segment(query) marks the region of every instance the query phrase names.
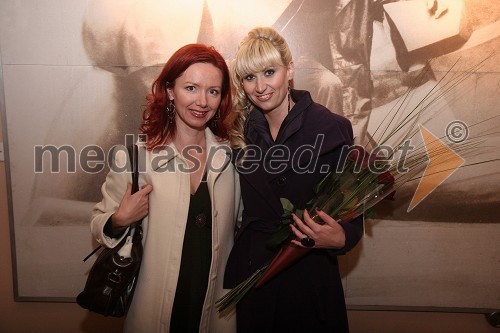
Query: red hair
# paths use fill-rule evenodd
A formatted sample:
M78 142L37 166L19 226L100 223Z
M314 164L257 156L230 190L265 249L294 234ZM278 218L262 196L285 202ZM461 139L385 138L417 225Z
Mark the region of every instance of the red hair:
M147 135L147 148L152 149L157 146L164 144L172 140L175 134L175 119L170 120L166 111L169 101L167 93L167 88L174 88L175 80L185 72L187 68L196 63L208 63L213 65L221 71L223 79L221 89L221 101L218 113L219 119L209 121L207 124L214 134L223 139L228 139L228 123L231 123L227 119L230 114L232 102L231 100L229 71L226 63L224 59L213 47L200 44L189 44L182 47L173 54L164 66L162 71L153 84L151 93L146 96L147 104L143 114L143 121L140 127L141 132Z

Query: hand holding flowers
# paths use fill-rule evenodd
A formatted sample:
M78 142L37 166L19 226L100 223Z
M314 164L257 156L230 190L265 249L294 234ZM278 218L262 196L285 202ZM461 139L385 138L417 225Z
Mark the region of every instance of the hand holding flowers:
M290 224L291 229L297 238L291 241L291 243L299 247L306 247L301 244L300 240L306 237L309 237L313 239L315 243L314 248L333 249L339 249L345 246L345 233L343 227L333 218L324 212L317 208L316 209L316 214L325 224L319 224L313 220L307 210L304 211L304 222L297 215L293 214L292 215L293 220L297 226Z

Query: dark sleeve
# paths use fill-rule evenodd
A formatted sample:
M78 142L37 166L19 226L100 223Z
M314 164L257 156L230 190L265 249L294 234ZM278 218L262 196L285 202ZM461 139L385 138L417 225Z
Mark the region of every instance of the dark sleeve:
M364 215L362 214L356 218L351 221L342 221L338 223L343 227L345 234L345 245L342 249L329 250L330 255L341 255L345 254L355 247L361 238L363 234L364 228ZM347 145L352 145L354 144L352 124L346 119L341 122L342 126L339 126L342 131L345 131Z
M113 238L117 238L121 237L121 236L126 229L126 227L118 228L113 228L112 223L112 216L110 216L105 225L103 231L106 236Z
M334 249L328 250L330 255L343 255L345 254L355 247L361 238L363 234L364 224L364 215L361 215L349 222L342 221L338 223L343 227L345 234L345 244L343 248L338 249Z

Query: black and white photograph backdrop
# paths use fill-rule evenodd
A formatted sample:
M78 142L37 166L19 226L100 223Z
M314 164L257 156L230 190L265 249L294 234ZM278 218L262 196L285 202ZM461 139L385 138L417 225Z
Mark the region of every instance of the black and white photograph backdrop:
M291 47L296 71L293 87L310 91L315 101L346 117L352 122L357 143L372 147L377 145L377 129L398 105L407 114L432 92L437 96L418 123L438 137L449 135L451 124L460 124L468 136L483 136L484 141L476 153L413 209L408 208L419 182L415 180L398 189L394 200L381 203L372 217L366 219L366 235L354 251L341 259L346 300L349 308L441 308L483 312L500 308L500 152L500 3L496 0L439 0L434 4L446 10L438 13L427 7L428 0L260 0L248 1L216 0L23 0L2 0L0 4L0 56L3 106L2 116L9 194L15 296L18 301L73 301L83 286L92 263L81 261L97 244L90 235L89 221L92 208L101 198L100 188L108 171L107 158L112 147L137 137L146 95L163 65L174 51L188 43L212 44L230 64L238 43L255 26L273 26L285 37Z

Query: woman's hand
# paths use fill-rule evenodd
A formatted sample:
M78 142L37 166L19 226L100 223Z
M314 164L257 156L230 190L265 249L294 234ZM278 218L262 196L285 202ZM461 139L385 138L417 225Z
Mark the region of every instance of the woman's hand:
M131 224L143 218L148 214L149 204L149 194L153 189L152 185L148 184L142 187L140 190L133 194L131 194L132 185L129 182L125 193L116 212L112 216L112 226L115 228L120 228L127 227Z
M297 226L291 224L291 228L292 230L299 240L292 240L293 244L300 247L306 247L299 241L307 237L308 237L314 240L314 248L337 249L344 247L345 243L345 233L343 228L337 221L321 210L316 209L317 216L326 223L322 225L312 220L307 210L304 211L304 222L294 214L291 215Z

